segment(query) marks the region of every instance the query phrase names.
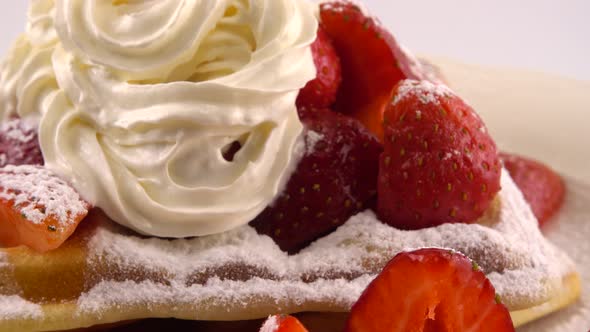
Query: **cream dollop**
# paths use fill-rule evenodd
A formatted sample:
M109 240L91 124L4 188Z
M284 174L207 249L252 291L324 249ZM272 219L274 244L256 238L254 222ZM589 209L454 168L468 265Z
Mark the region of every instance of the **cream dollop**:
M309 45L315 40L317 27L316 5L307 0L148 0L140 1L70 0L36 1L32 4L27 33L19 41L4 64L1 78L2 94L11 98L1 106L3 117L16 113L24 117L38 118L41 146L47 166L69 180L87 200L101 208L114 220L144 234L168 237L198 236L222 232L249 222L271 202L288 176L294 157L293 151L302 129L294 103L299 89L316 75ZM230 162L224 153L238 141L242 146Z
M25 34L19 37L3 61L0 71L0 121L4 121L15 115L32 120L37 124L41 115L45 112L46 108L43 103L48 94L52 93L58 88L51 60L54 48L58 41L56 31L54 27L54 0L32 0L29 8L27 25Z

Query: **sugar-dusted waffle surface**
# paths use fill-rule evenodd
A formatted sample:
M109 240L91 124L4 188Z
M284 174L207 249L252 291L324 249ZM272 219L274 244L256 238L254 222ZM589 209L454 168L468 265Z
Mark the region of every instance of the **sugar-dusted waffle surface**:
M218 235L184 240L169 240L137 237L109 221L100 211L94 211L84 222L73 238L58 250L40 256L22 248L5 250L0 257L0 331L57 330L149 317L172 317L203 320L238 320L260 318L274 312L299 312L303 311L334 312L347 311L370 281L390 258L401 250L432 246L452 248L463 252L480 264L511 311L532 308L560 295L566 278L576 276L573 264L567 257L546 241L538 230L533 215L509 176L504 171L501 192L493 207L476 225L450 224L418 231L400 231L380 223L371 212L364 212L354 217L335 232L321 239L295 256L287 256L268 237L260 236L248 226Z
M582 331L590 326L590 274L590 242L588 238L590 231L590 210L588 204L590 200L590 183L570 180L567 189L567 198L565 204L553 223L547 230L548 239L563 249L574 259L580 274L582 287L580 299L574 304L564 309L561 313L548 316L522 328L522 332L533 332L542 331L559 332Z

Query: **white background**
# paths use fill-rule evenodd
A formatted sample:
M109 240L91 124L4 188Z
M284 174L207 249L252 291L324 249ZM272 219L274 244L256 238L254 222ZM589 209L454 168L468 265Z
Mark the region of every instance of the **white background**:
M418 53L446 56L471 63L527 68L566 75L570 77L590 80L590 1L585 0L364 0L368 7L393 31L399 40Z
M416 53L443 56L471 63L500 66L519 67L560 74L576 78L590 80L590 0L364 0L365 4L393 31L396 37ZM0 53L4 54L9 45L19 32L23 31L28 0L5 0L0 2Z

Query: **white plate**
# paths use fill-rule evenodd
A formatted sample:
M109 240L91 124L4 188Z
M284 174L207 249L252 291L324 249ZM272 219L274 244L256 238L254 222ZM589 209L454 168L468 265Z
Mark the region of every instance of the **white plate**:
M568 253L576 262L582 277L582 297L578 303L562 311L520 328L518 332L587 332L590 328L590 147L590 82L577 81L543 74L524 71L485 68L461 64L441 59L430 59L440 67L452 87L462 96L481 114L501 149L533 157L546 163L565 175L567 179L568 190L564 207L547 231L548 238Z

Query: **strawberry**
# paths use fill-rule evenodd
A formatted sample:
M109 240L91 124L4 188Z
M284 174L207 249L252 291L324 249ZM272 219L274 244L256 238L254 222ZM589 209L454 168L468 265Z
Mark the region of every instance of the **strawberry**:
M297 108L325 108L329 107L334 103L341 81L341 70L340 61L335 51L330 39L321 26L319 26L317 34L317 38L311 46L312 53L317 72L317 77L308 83L300 92L296 102Z
M305 138L306 150L295 171L289 180L283 193L250 224L260 233L268 235L285 251L294 253L314 240L329 233L341 225L353 215L363 210L376 193L376 186L378 170L378 160L381 149L379 142L356 120L330 110L303 110L299 111L306 129Z
M394 37L379 23L377 19L370 16L353 3L349 1L324 2L320 6L320 17L321 25L332 40L337 53L341 61L342 71L342 83L334 107L337 111L351 115L358 119L382 141L383 135L383 113L391 97L393 88L399 81L407 78L418 79L429 79L431 76L424 72L420 63L397 43Z
M295 317L286 315L275 315L269 317L265 322L261 328L259 332L307 332L308 330L304 327L302 323L298 321Z
M51 172L40 166L23 166L7 166L0 169L0 247L8 247L24 245L39 252L44 252L58 248L71 235L88 212L89 204L82 200L74 189Z
M484 124L471 107L458 97L446 86L433 84L425 81L420 82L407 80L400 83L395 90L395 97L385 112L385 133L384 152L381 156L378 187L378 213L382 221L402 229L416 229L456 222L471 223L481 216L488 207L500 188L501 166L495 143L489 135Z
M504 165L530 205L541 226L545 225L547 220L551 218L563 205L565 194L565 184L561 177L551 169L545 165L537 161L514 155L503 153L500 156Z
M37 130L27 123L19 119L12 119L0 126L0 168L9 165L41 165L44 163L38 140Z
M378 277L372 281L352 308L345 330L349 332L396 331L471 331L488 332L515 331L509 312L505 306L500 303L493 286L476 264L462 254L442 249L422 249L412 252L400 253L389 262Z

